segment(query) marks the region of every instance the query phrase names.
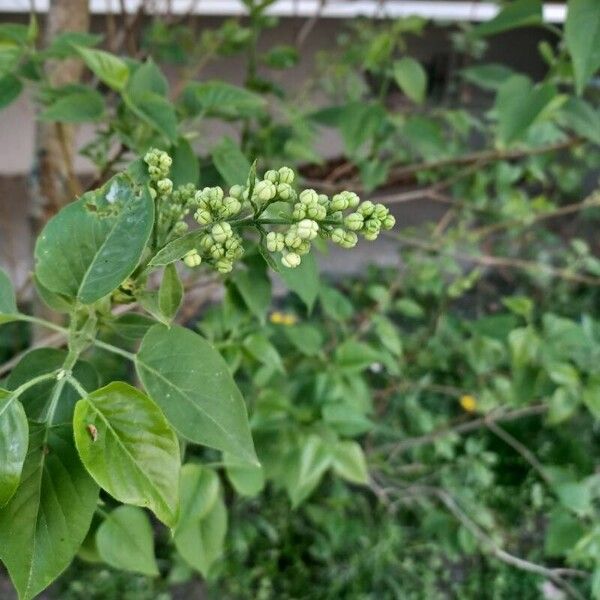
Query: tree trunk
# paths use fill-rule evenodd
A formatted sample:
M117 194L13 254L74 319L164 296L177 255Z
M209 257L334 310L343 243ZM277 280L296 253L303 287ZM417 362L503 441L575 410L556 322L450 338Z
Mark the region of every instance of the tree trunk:
M32 239L36 239L46 222L67 203L81 193L80 185L74 172L75 130L73 126L64 124L38 121L36 127L36 154L32 180L32 208L31 219ZM44 45L48 44L59 34L72 31L85 32L89 30L90 17L88 0L51 0L47 17L44 34ZM81 76L82 64L79 59L59 60L51 60L46 63L46 75L48 83L54 87L61 86L77 82ZM34 313L44 318L56 321L56 316L52 317L49 310L37 298L34 302ZM39 332L34 332L34 337L39 337Z

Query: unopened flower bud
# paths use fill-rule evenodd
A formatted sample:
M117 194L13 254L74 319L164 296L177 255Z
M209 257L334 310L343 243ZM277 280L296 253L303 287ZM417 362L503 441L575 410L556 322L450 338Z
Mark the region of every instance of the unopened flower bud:
M301 256L305 255L309 253L311 249L311 242L308 240L303 240L301 244L295 249L295 253Z
M211 223L213 219L212 218L211 214L208 210L204 209L198 209L194 215L194 219L201 225L205 225Z
M184 221L178 221L175 225L173 229L173 230L176 235L182 235L186 233L188 229L188 224Z
M266 180L262 180L257 183L254 189L254 197L259 201L264 203L269 201L276 196L277 190L273 182Z
M314 220L321 220L326 218L327 214L327 210L325 206L318 204L316 205L312 205L307 207L306 214L309 217Z
M274 170L268 170L264 175L264 180L267 180L275 184L279 183L279 175L278 171Z
M319 196L315 190L311 189L306 189L300 193L299 198L300 203L309 206L318 204Z
M240 202L243 198L244 187L240 185L235 185L230 188L229 192L229 196L236 198Z
M280 183L277 187L277 194L280 199L284 201L289 201L294 200L296 194L294 190L290 184L286 183Z
M192 249L186 254L183 259L185 265L191 268L199 266L201 263L202 258L198 253L196 249Z
M292 217L293 219L298 221L304 219L307 215L307 206L299 202L294 205L294 209L292 213Z
M374 204L370 201L363 201L358 207L357 211L365 217L368 217L373 213L374 209Z
M366 232L371 233L379 233L379 232L381 228L381 222L380 220L376 218L372 217L366 221L364 227Z
M312 240L316 238L318 234L319 229L319 225L315 221L308 219L304 219L297 223L297 235L301 238L305 240Z
M341 193L333 196L330 203L329 208L331 212L340 211L346 210L349 205L348 200L345 194Z
M173 181L167 178L165 178L158 181L156 185L158 192L162 195L168 195L172 193L173 187Z
M331 238L333 242L339 244L343 243L343 242L345 238L345 230L341 228L335 228L331 233Z
M285 267L290 268L294 268L300 265L301 261L301 257L297 253L293 252L284 252L282 255L281 262Z
M211 234L213 238L216 242L221 243L225 242L227 239L233 235L233 232L230 224L226 222L222 222L214 224L211 230Z
M389 230L393 228L395 224L396 221L394 216L390 214L388 214L382 222L382 226L385 230Z
M347 228L353 231L357 231L363 228L364 222L364 218L362 214L357 212L349 214L344 220L344 223Z
M288 184L292 184L295 178L294 172L291 168L283 166L278 170L279 178L280 183Z
M282 233L276 232L269 232L266 237L266 243L267 249L271 252L280 252L284 249L285 241L285 237Z
M340 242L340 246L344 248L349 249L355 247L358 241L358 237L356 233L352 231L345 231L344 238L342 242Z
M386 218L389 213L389 212L388 208L384 205L380 203L376 203L374 208L373 215L381 221L382 221Z
M216 261L215 266L218 272L225 274L231 272L233 268L233 263L230 259L223 258Z

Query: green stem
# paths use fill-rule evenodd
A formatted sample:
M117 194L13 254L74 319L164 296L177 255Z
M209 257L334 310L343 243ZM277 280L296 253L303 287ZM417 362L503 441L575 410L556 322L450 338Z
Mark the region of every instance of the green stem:
M15 389L16 390L11 391L7 401L0 410L0 416L9 408L13 401L17 399L23 392L39 383L50 379L55 378L59 370L58 369L48 373L44 374L33 378L23 384Z
M124 350L118 347L96 339L91 342L97 347L103 349L114 354L117 354L126 358L131 361L135 361L135 354Z
M77 379L70 375L67 379L69 384L80 394L82 398L87 397L88 393L83 387Z
M43 319L20 313L18 313L9 316L16 318L14 319L17 320L27 322L41 326L67 335L69 334L69 330L64 327Z

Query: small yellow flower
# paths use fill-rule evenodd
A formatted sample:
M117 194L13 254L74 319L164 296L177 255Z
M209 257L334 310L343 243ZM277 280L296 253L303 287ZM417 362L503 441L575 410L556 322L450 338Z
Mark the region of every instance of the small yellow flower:
M461 396L459 400L460 406L467 412L472 413L477 410L477 401L475 397L471 395L466 394Z
M297 323L297 317L290 313L283 313L278 311L274 311L276 312L271 313L270 318L271 323L289 326L293 325Z

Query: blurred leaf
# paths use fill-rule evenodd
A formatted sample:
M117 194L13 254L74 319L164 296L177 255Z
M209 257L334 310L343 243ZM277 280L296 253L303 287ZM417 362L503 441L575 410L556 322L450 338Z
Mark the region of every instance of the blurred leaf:
M473 29L472 35L482 37L496 34L504 31L526 26L539 25L543 24L542 4L542 0L516 0L506 5L495 17L490 20L479 25Z
M96 543L99 554L103 561L114 568L130 572L139 573L152 577L160 575L154 554L153 531L149 520L145 513L142 509L132 506L120 506L111 512L96 531Z
M395 80L404 93L413 101L420 104L424 101L427 87L427 74L419 62L410 57L405 57L393 63L393 72Z
M313 253L302 256L302 261L300 265L293 269L287 268L283 268L278 272L285 284L290 290L297 294L306 306L308 311L311 312L318 295L320 286L320 281L318 267Z
M75 46L77 51L89 69L104 83L108 86L119 92L123 91L129 77L129 69L126 62L114 55L102 50L88 48L81 46Z
M23 88L23 86L20 80L11 73L0 78L0 109L4 108L18 98Z
M366 485L369 479L366 461L362 448L358 443L351 441L339 441L332 447L332 466L335 473L344 479L352 483Z
M99 120L103 116L105 108L104 99L100 93L92 89L73 93L60 97L39 114L39 118L44 121L52 121L70 123L78 123Z
M567 17L565 25L565 40L567 48L572 58L577 93L581 95L589 79L600 67L600 3L596 0L569 0L568 5Z
M216 168L225 181L228 186L245 183L250 167L250 163L241 151L236 143L228 137L224 137L212 150L212 158Z

